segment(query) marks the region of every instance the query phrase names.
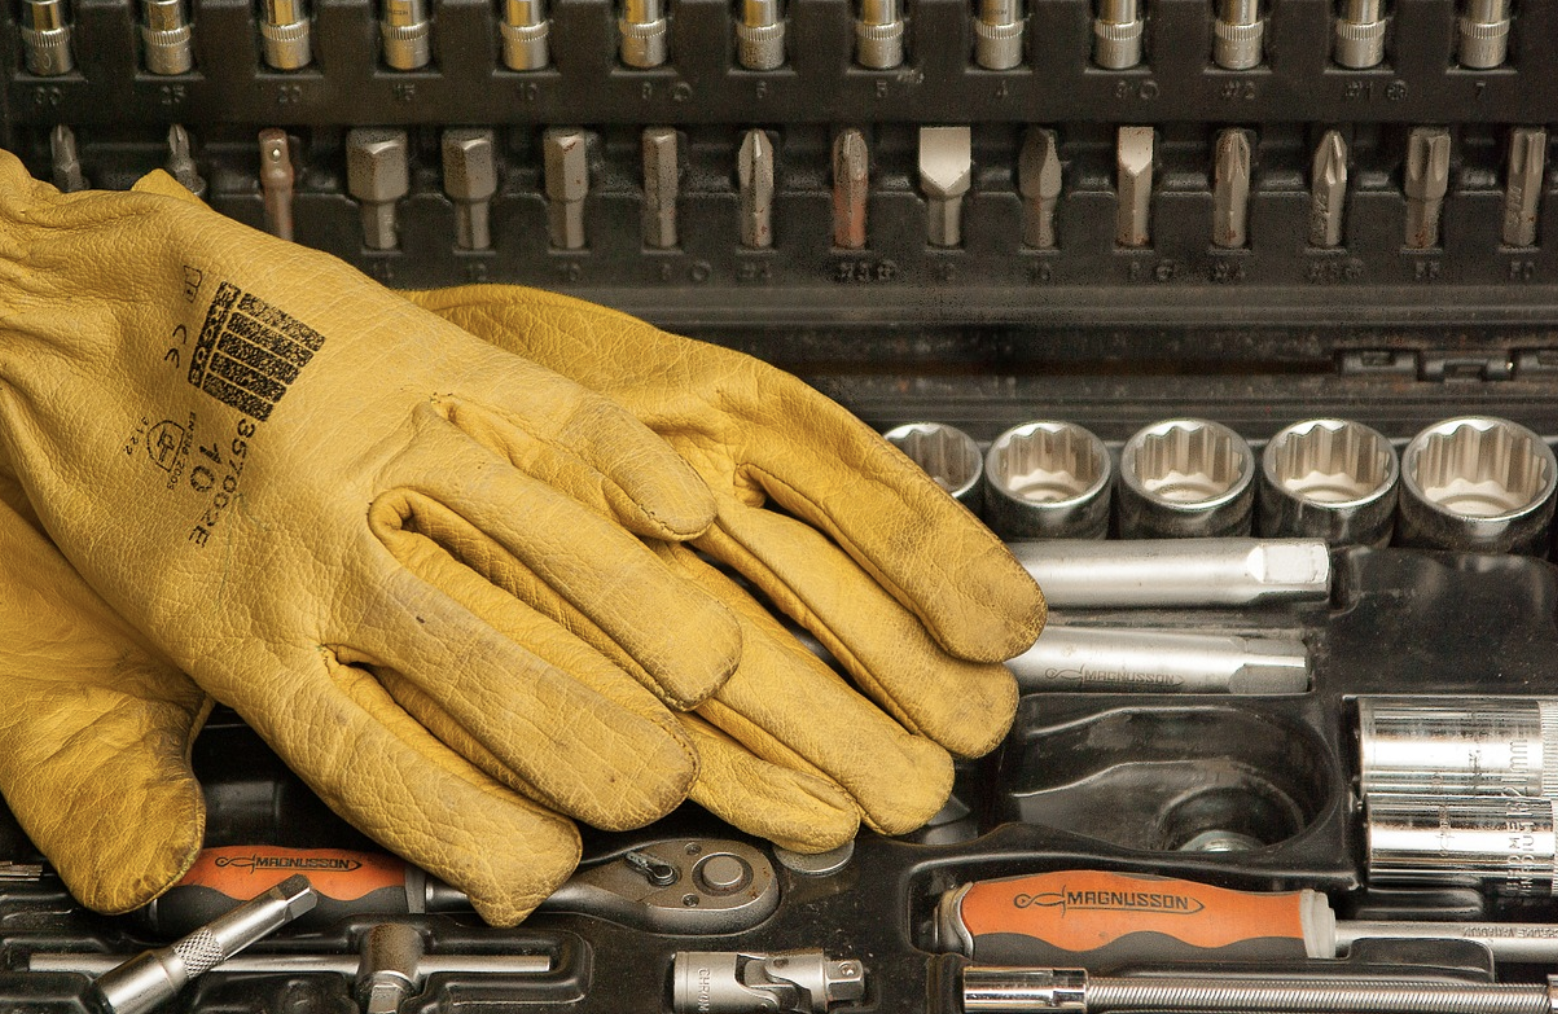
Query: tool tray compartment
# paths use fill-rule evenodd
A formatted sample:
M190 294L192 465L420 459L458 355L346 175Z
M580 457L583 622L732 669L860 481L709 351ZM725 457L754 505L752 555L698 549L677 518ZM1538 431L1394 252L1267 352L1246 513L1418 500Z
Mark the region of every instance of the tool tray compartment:
M1353 71L1332 59L1339 6L1329 0L1270 0L1258 66L1227 71L1212 59L1219 6L1203 0L1145 0L1142 62L1110 71L1091 61L1097 6L1085 0L1027 0L1022 60L1009 71L979 67L968 0L907 0L903 64L883 71L859 66L853 50L859 6L844 0L790 0L784 65L764 72L740 67L730 2L673 0L664 65L644 70L621 62L620 6L606 0L553 0L547 67L512 71L501 58L501 5L485 0L439 0L431 8L431 62L410 72L386 65L375 2L320 0L306 5L313 59L298 71L268 68L258 24L266 9L247 0L196 0L189 8L191 71L149 72L138 2L77 0L64 6L74 67L56 75L29 69L24 4L6 7L0 51L0 133L40 179L59 169L51 132L69 127L89 185L118 190L168 161L168 127L183 125L216 210L265 228L258 131L283 129L295 164L294 236L398 288L502 281L562 290L752 354L796 373L882 431L915 420L957 425L982 445L1029 419L1086 425L1113 453L1142 425L1187 415L1222 422L1259 448L1287 423L1332 416L1372 425L1399 447L1435 420L1474 414L1509 418L1558 443L1558 171L1540 170L1534 244L1507 244L1512 130L1558 124L1558 4L1527 0L1514 5L1506 59L1490 70L1458 65L1461 2L1393 0L1379 65ZM1330 601L1239 609L1057 610L1052 622L1106 628L1141 626L1301 639L1313 662L1312 689L1285 695L1051 691L1026 693L1010 737L987 758L960 763L952 801L925 829L895 840L864 832L841 869L812 876L774 862L778 908L738 933L665 933L598 916L541 911L514 930L491 930L469 913L403 914L282 930L247 953L353 955L376 922L414 925L428 955L545 955L551 971L527 975L430 974L401 1009L429 1014L671 1012L674 953L815 949L865 966L865 995L833 1010L960 1012L962 956L938 953L937 902L966 882L1071 869L1157 874L1252 891L1323 890L1343 918L1558 921L1552 898L1510 896L1486 880L1407 887L1370 883L1360 792L1357 697L1377 695L1558 696L1558 570L1542 556L1352 546L1336 549ZM309 793L234 715L218 710L193 756L210 805L207 845L373 849ZM86 912L47 874L0 884L0 1011L31 1014L99 1011L86 975L27 970L34 953L129 954L168 940L137 919ZM1200 974L1436 976L1469 982L1538 981L1539 967L1499 962L1468 941L1363 940L1340 959L1199 964ZM339 1014L360 1009L351 977L326 972L237 973L212 970L165 1008L190 1014ZM395 205L398 246L369 250L346 166L347 131L358 126L405 130L411 188ZM441 167L441 132L460 126L492 129L498 170L489 249L461 249ZM970 126L969 186L955 246L927 240L932 204L919 175L922 127ZM582 248L552 243L542 144L550 127L582 129L588 148ZM1024 244L1021 154L1030 126L1055 131L1062 172L1051 247ZM1408 244L1410 132L1446 127L1451 160L1434 242ZM865 246L834 246L833 144L842 130L859 129L870 153ZM646 244L642 131L655 126L677 131L676 243ZM647 843L746 839L693 805L636 834L587 833L585 868L604 866ZM1252 151L1244 243L1216 246L1216 144L1226 129L1246 130ZM1153 179L1144 246L1120 245L1119 128L1151 127ZM755 128L775 146L770 245L744 245L737 150ZM1346 143L1348 179L1340 244L1311 244L1313 157L1329 130ZM0 822L0 863L42 860L7 813ZM1204 832L1241 836L1238 851L1185 851Z

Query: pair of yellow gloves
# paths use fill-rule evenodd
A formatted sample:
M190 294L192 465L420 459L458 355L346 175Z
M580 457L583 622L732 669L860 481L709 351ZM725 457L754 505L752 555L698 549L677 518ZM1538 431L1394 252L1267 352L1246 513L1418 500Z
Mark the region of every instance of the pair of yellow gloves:
M202 844L203 801L187 759L212 698L236 709L329 805L381 844L464 890L489 923L514 924L571 874L580 850L573 819L611 830L645 825L690 797L739 827L797 850L822 851L851 839L861 823L890 834L913 830L937 811L950 791L953 755L978 756L1000 742L1014 713L1016 687L1001 662L1030 646L1045 619L1039 589L993 536L866 427L795 379L745 356L670 335L607 309L536 291L501 286L393 294L331 257L267 237L213 213L159 172L128 193L60 194L0 152L0 793L82 903L111 914L143 904L179 879ZM839 679L709 558L738 575L823 642L854 678Z

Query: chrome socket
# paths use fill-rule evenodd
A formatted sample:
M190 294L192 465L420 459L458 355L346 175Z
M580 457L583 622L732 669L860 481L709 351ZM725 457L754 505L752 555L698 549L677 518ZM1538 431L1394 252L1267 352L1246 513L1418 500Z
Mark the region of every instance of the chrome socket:
M263 0L262 15L259 25L265 63L273 69L286 71L304 68L311 62L311 26L302 0Z
M624 0L622 16L618 23L620 34L620 56L623 64L636 69L648 69L662 66L668 58L669 23L665 13L664 0Z
M1435 697L1379 696L1358 698L1360 791L1366 796L1377 793L1453 796L1528 796L1558 798L1558 698L1518 697Z
M75 67L71 46L71 27L67 20L67 0L23 0L20 30L26 68L29 73L39 76L56 76L68 73Z
M1263 62L1263 49L1265 21L1260 17L1260 0L1216 0L1217 14L1213 24L1214 35L1213 58L1218 67L1228 70L1249 70Z
M1093 22L1094 47L1093 60L1097 66L1110 70L1123 70L1137 66L1142 61L1144 24L1140 11L1138 0L1099 0L1097 15Z
M503 18L500 29L504 65L512 71L529 71L543 69L549 65L549 25L543 0L505 0Z
M1478 70L1492 69L1502 65L1507 57L1509 36L1511 25L1509 0L1468 0L1458 24L1458 61L1462 67Z
M394 70L409 71L424 68L431 60L431 24L429 13L428 0L382 0L382 11L380 29L385 64Z
M901 0L859 0L859 13L855 24L857 64L868 69L886 70L895 68L903 64L905 24Z
M1369 426L1340 419L1315 419L1292 424L1275 434L1262 452L1258 531L1264 536L1324 538L1330 545L1387 545L1392 534L1398 494L1399 460L1389 440Z
M1466 552L1545 554L1554 510L1554 493L1558 488L1558 461L1541 437L1522 425L1495 417L1462 417L1439 422L1418 433L1403 451L1398 540L1406 545Z
M986 495L985 510L987 521L995 532L1007 538L1068 538L1101 539L1106 537L1109 521L1113 466L1107 449L1098 437L1081 426L1063 422L1035 421L1009 429L995 439L985 457Z
M193 68L192 28L185 11L184 0L143 0L142 9L144 19L139 28L143 46L145 68L150 73L160 75L176 75L189 72Z
M883 434L884 438L921 467L938 486L977 513L982 500L983 457L976 442L960 429L940 423L911 423L896 427Z
M745 69L763 71L778 69L786 62L786 27L780 0L740 0L740 14L736 25L737 55L738 63Z
M975 60L980 67L992 70L1011 70L1022 63L1025 28L1025 17L1022 0L978 0L979 14L973 25L975 40Z
M1378 66L1384 59L1384 42L1388 23L1383 14L1383 0L1342 0L1341 16L1336 20L1334 58L1337 65L1351 69L1365 69Z
M1117 513L1121 538L1174 538L1249 535L1253 523L1255 460L1251 447L1234 431L1218 423L1199 419L1174 419L1148 426L1131 437L1122 449Z
M1368 881L1380 885L1488 888L1504 896L1552 898L1557 881L1558 839L1554 800L1535 797L1455 797L1376 794L1365 798L1365 828Z

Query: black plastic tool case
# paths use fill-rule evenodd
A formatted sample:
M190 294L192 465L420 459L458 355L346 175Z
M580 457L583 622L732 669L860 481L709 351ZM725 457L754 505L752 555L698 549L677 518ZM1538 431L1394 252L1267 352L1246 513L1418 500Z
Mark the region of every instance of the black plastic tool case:
M437 0L429 68L397 73L381 63L376 6L363 0L319 0L312 6L314 64L287 74L263 66L255 6L245 0L195 0L192 73L163 78L141 69L136 7L126 0L77 0L70 9L77 70L45 79L25 71L16 4L5 11L3 141L47 180L51 127L71 126L91 185L119 189L166 160L169 124L187 127L215 209L260 226L258 130L285 127L300 165L295 210L298 242L328 250L394 287L500 281L554 288L634 312L677 332L732 345L796 372L879 428L922 419L955 424L981 440L1036 417L1078 421L1115 444L1149 421L1187 414L1217 419L1258 443L1289 422L1333 413L1371 424L1399 442L1434 420L1470 412L1503 415L1558 438L1558 172L1545 177L1536 246L1508 249L1500 241L1509 129L1558 123L1558 3L1517 2L1507 63L1489 72L1457 68L1453 0L1392 0L1384 64L1355 72L1332 63L1332 0L1274 0L1268 5L1264 63L1241 73L1213 66L1210 0L1147 0L1144 63L1117 73L1090 64L1092 10L1087 0L1028 0L1025 62L1010 72L978 69L966 0L908 0L905 65L876 72L852 64L853 11L848 0L790 0L787 64L769 73L736 67L732 6L724 0L672 0L668 63L639 71L618 62L617 10L606 0L556 0L550 9L553 66L517 74L499 62L499 7L491 0ZM783 901L768 922L738 936L654 936L585 916L538 915L515 931L489 931L470 916L413 916L432 952L515 949L553 955L558 970L534 980L436 976L406 1009L441 1014L512 1011L636 1014L669 1010L668 967L678 949L766 951L808 947L866 963L865 1011L956 1011L956 959L931 954L929 925L938 893L969 879L1074 867L1160 872L1252 889L1318 887L1347 911L1558 920L1553 904L1512 905L1469 891L1394 894L1367 890L1362 865L1351 696L1366 693L1558 693L1558 571L1542 559L1360 549L1339 553L1334 600L1316 606L1141 615L1142 623L1298 633L1315 653L1314 692L1288 697L1104 694L1029 695L1003 749L961 767L954 801L932 826L901 841L863 835L847 868L820 878L779 870ZM219 715L195 755L215 804L209 844L364 845L319 807L236 720ZM91 916L47 879L0 890L0 1010L34 1013L93 1009L84 977L18 971L32 949L131 951L152 942L127 921ZM405 126L412 139L413 192L399 205L401 248L370 253L345 182L344 133L353 126ZM333 975L239 976L211 973L170 1004L169 1011L310 1014L356 1010L351 981ZM438 137L446 126L494 127L501 155L490 252L456 249L454 208L441 189ZM973 125L974 176L957 249L930 247L915 155L921 125ZM585 250L549 248L540 143L547 126L580 126L591 133ZM1439 247L1404 249L1403 160L1410 128L1447 125L1454 148ZM1016 157L1026 125L1057 130L1065 169L1054 250L1022 246ZM642 246L640 132L671 125L684 137L677 249ZM1153 125L1158 139L1150 247L1117 247L1114 139L1120 125ZM1211 245L1213 137L1228 126L1255 137L1248 246L1226 251ZM871 159L868 245L857 252L831 248L831 139L848 126L864 131ZM1309 164L1322 131L1337 128L1349 142L1351 177L1342 247L1308 246ZM772 248L739 245L736 155L743 131L765 128L777 149ZM1488 978L1487 960L1462 944L1360 946L1346 962L1310 963L1308 969L1381 968ZM591 855L612 856L642 839L732 832L691 806L638 835L591 837ZM1196 821L1238 825L1266 845L1237 854L1175 852ZM301 940L279 937L255 949L353 951L367 918ZM0 860L38 858L9 820L0 832Z

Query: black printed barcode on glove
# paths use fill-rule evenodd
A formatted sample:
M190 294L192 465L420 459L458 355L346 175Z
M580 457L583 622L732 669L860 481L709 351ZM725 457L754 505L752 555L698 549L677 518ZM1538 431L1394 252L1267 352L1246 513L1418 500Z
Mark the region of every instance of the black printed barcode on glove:
M214 296L191 360L189 383L258 421L263 422L324 341L324 336L263 301L223 281Z

